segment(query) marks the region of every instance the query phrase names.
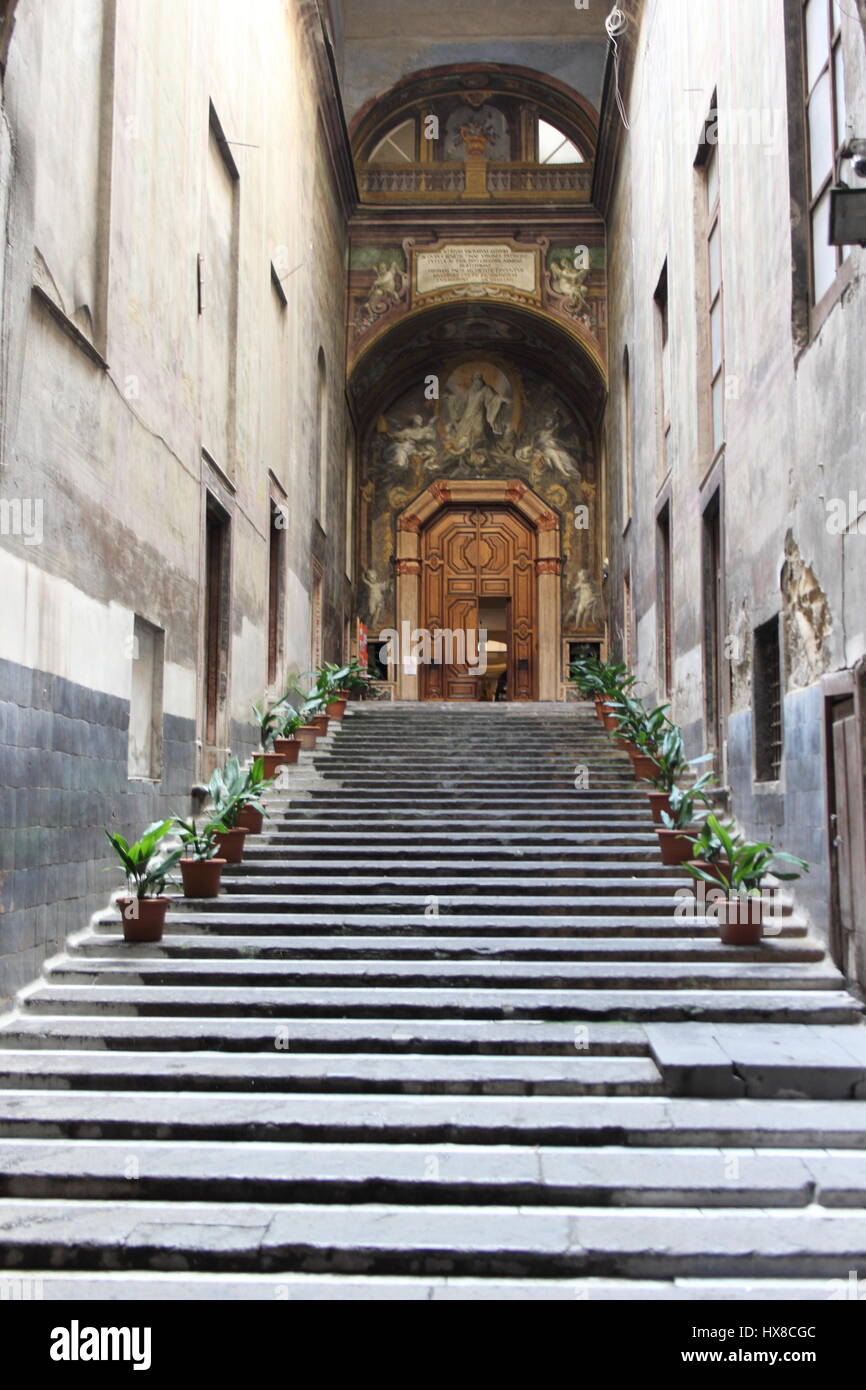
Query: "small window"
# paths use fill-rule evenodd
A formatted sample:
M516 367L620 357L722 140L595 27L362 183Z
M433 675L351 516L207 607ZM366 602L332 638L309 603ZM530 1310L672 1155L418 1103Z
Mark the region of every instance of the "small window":
M755 630L754 637L753 682L753 730L755 753L755 780L760 782L777 781L780 774L783 748L782 727L780 634L778 615Z
M164 631L135 614L132 651L132 672L128 740L128 774L130 779L147 780L160 780L162 773L162 736L164 657Z
M804 80L808 145L808 172L812 253L812 300L817 304L832 286L841 263L851 248L837 248L829 243L830 190L833 184L836 156L845 139L845 97L840 8L836 0L805 0L803 12L804 60Z
M376 164L413 163L416 159L416 123L413 117L395 127L377 143L369 157L369 163Z
M538 161L543 164L575 164L584 162L583 157L576 145L559 130L544 120L538 119Z

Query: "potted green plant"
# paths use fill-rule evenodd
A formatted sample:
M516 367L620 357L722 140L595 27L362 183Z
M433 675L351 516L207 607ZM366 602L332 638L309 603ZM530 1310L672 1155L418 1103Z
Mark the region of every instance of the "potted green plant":
M287 712L291 707L288 703L288 697L284 696L272 704L253 705L252 709L259 727L263 754L265 775L268 780L272 779L282 764L294 760L276 747Z
M712 760L713 754L707 754L691 760L686 759L681 729L671 723L664 731L653 755L655 771L651 779L652 790L648 792L653 820L658 824L662 824L662 813L671 814L670 795L679 780L689 773L690 769ZM692 792L702 791L715 780L711 774L705 774L691 788Z
M122 914L124 939L129 942L156 942L162 937L169 900L164 894L166 879L181 857L181 848L161 849L161 842L173 827L173 819L169 819L149 825L139 840L130 843L121 835L106 829L105 833L121 865L126 879L129 896L119 896L116 900Z
M799 857L775 850L769 842L754 842L736 837L712 815L707 818L708 827L721 843L727 857L724 869L717 864L710 873L695 862L686 867L692 876L713 888L713 904L723 943L734 945L755 945L761 941L763 920L763 884L768 872L781 880L790 881L809 871L809 865ZM794 865L794 872L782 871L776 866L781 863Z
M718 870L725 872L728 867L727 846L728 842L739 844L742 838L730 827L722 827L715 815L709 815L703 823L698 834L689 837L692 847L692 857L687 863L712 875ZM719 833L723 828L725 832L724 841ZM714 882L719 882L719 878L714 878Z
M346 684L352 672L352 664L337 665L324 662L317 675L316 688L318 693L325 697L325 712L329 718L339 721L343 718L350 691Z
M274 741L274 747L287 765L297 763L302 746L301 742L297 736L297 732L304 722L303 715L288 703L284 709L279 727L278 734Z
M323 708L323 701L315 692L315 688L306 692L298 679L291 681L291 689L303 702L300 711L303 720L294 731L294 737L299 741L302 751L314 751L320 733L325 732L314 720L314 716ZM308 673L304 680L315 679L315 673Z
M712 774L707 773L690 786L673 786L666 795L667 805L660 813L660 822L656 827L663 865L678 866L687 862L693 855L693 843L687 831L695 829L696 814L698 805L705 806L710 804L705 789L713 780Z
M220 853L229 864L242 862L245 837L249 828L239 823L246 808L264 812L260 797L266 783L264 757L255 759L249 773L244 773L236 756L229 756L223 768L214 770L208 786L208 791L214 807L214 818L220 820L226 828L216 836Z
M194 818L188 821L176 816L174 823L185 851L179 862L181 872L184 896L188 898L214 898L219 895L222 871L226 861L217 855L217 835L226 831L226 827L221 820L205 821L200 828Z
M341 679L340 692L346 692L347 698L352 697L362 699L366 698L371 694L372 678L367 667L361 665L357 657L353 657L346 665L344 674Z
M665 734L672 726L667 716L669 705L662 705L648 712L644 728L636 733L635 741L638 752L630 754L635 775L638 780L651 780L658 772L657 754Z
M273 779L267 776L264 755L254 759L246 773L239 794L241 808L236 821L237 828L244 829L249 833L261 833L266 812L263 802L264 793L271 787ZM286 762L291 762L292 758L287 758Z

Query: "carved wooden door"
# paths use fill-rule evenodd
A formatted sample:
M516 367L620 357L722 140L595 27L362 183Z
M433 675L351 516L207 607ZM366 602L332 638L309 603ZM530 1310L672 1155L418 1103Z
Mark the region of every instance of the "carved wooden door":
M536 537L533 528L509 507L454 507L439 512L422 535L422 624L433 636L433 660L421 668L422 697L432 700L474 700L479 697L478 676L472 673L477 651L479 604L487 600L506 600L509 616L507 698L527 701L535 698L536 666L535 563ZM435 641L437 632L443 635L439 644ZM461 632L466 645L461 652Z

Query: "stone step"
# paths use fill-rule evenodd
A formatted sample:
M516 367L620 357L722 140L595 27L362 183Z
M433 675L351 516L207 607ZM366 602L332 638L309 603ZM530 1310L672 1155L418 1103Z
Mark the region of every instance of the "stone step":
M22 1298L30 1298L35 1287L46 1302L179 1301L350 1301L430 1301L707 1302L825 1302L829 1299L847 1300L859 1298L857 1278L823 1279L677 1279L655 1280L587 1278L504 1279L437 1276L404 1276L284 1274L210 1274L187 1270L180 1274L142 1271L126 1272L29 1270L17 1280L11 1275L6 1281L13 1292L19 1284Z
M160 1268L176 1272L183 1261L196 1269L365 1273L444 1273L502 1276L539 1274L623 1277L816 1277L844 1279L866 1262L866 1214L830 1209L746 1211L721 1208L707 1213L660 1207L634 1211L575 1206L523 1209L519 1207L334 1205L251 1203L221 1211L217 1220L211 1203L100 1200L97 1210L88 1200L0 1198L0 1260L6 1268Z
M686 960L592 961L484 959L337 959L322 957L310 959L224 958L158 958L128 950L122 957L57 956L46 962L44 977L48 983L189 985L197 987L292 987L335 986L388 988L528 990L669 990L679 986L687 990L838 990L844 981L839 971L825 959L806 965L765 960L741 960L733 949L724 961Z
M243 856L245 863L271 862L276 859L294 863L300 858L310 866L322 858L347 864L388 862L413 867L418 859L426 859L438 869L442 862L453 869L478 862L498 867L504 863L554 863L558 866L587 863L600 869L619 863L631 870L631 864L659 866L659 846L654 833L636 844L578 844L564 839L561 845L535 844L451 845L416 837L398 841L369 837L359 843L352 837L317 837L312 834L301 836L273 833L265 820L263 834L247 836ZM392 858L399 852L399 859Z
M575 863L553 860L524 863L519 860L503 865L478 859L461 862L423 860L407 863L403 860L385 857L369 858L362 862L328 859L328 875L323 875L321 859L315 858L295 860L281 873L277 869L284 859L279 850L252 847L249 852L245 850L245 863L227 867L223 874L223 884L250 878L279 882L337 882L376 878L400 884L418 877L428 879L433 876L447 885L456 878L468 877L483 885L505 879L510 883L530 877L565 879L570 883L584 884L590 881L625 883L631 886L634 879L668 882L672 877L688 884L681 868L671 870L660 864L658 854L644 862L629 863L624 873L621 857L600 863L594 860Z
M596 1021L625 1022L727 1022L857 1023L861 1013L849 993L826 988L722 988L694 989L685 987L557 989L435 988L429 987L377 988L374 995L369 987L283 987L263 985L128 985L104 982L97 984L36 983L19 994L19 1007L35 1013L121 1014L211 1016L243 1014L284 1020L287 1016L353 1018L391 1016L395 1023L403 1018L549 1019L583 1025Z
M204 1017L138 1017L30 1015L17 1011L0 1018L0 1041L3 1047L129 1050L258 1052L383 1052L398 1055L456 1054L554 1056L648 1056L646 1029L639 1025L600 1023L581 1025L499 1019L493 1021L294 1018L280 1025L263 1019L222 1015L216 1022Z
M866 1207L866 1152L740 1151L736 1149L579 1148L452 1145L370 1145L136 1142L134 1176L130 1176L130 1147L124 1142L0 1140L0 1196L10 1198L81 1198L153 1200L296 1203L503 1204L526 1206L751 1208L802 1209L817 1203L826 1210Z
M536 935L528 939L418 936L414 937L340 936L222 936L215 938L178 934L166 936L160 944L140 947L143 956L157 959L250 958L251 952L259 959L440 959L617 961L774 962L820 962L825 958L823 948L813 941L769 938L755 947L729 947L714 939L594 938L590 940ZM69 940L70 955L129 961L129 948L119 933L110 941L102 934L86 932Z
M248 1087L260 1095L285 1092L394 1093L421 1094L630 1095L662 1093L661 1076L651 1058L583 1057L575 1053L569 1058L489 1056L426 1056L344 1055L280 1052L247 1056L217 1052L173 1056L162 1053L24 1050L7 1052L0 1059L0 1088L96 1090L111 1088L140 1091L237 1091Z
M680 870L667 871L659 864L650 872L635 869L627 875L615 869L605 874L576 873L566 865L541 875L541 882L537 881L532 867L499 874L477 874L464 877L438 873L432 886L443 899L456 892L471 896L499 891L511 897L527 887L534 895L551 896L591 892L597 899L606 895L629 894L639 888L647 894L658 893L668 898L679 888L690 888L695 881ZM350 873L276 873L268 866L247 866L246 873L228 864L223 873L222 885L225 892L277 893L285 899L294 894L312 896L319 887L330 897L335 893L350 894L361 891L366 895L399 893L407 889L418 889L417 876L371 866L369 874L359 873L355 865Z
M482 893L448 894L438 891L434 893L405 893L385 892L370 894L359 890L353 893L304 893L300 887L295 894L241 891L245 885L239 879L235 890L223 894L218 901L222 912L256 912L273 914L326 913L357 912L362 906L375 913L391 912L400 915L416 914L424 918L425 910L434 904L439 914L457 917L482 911L498 911L503 915L536 913L539 917L567 913L574 917L599 913L671 916L684 900L675 896L676 881L666 881L667 892L641 893L636 891L628 896L598 892L578 897L556 892L540 895L524 892L517 896L500 896ZM181 899L186 911L198 902L211 911L214 900Z
M502 1145L602 1146L700 1148L836 1150L866 1151L866 1107L846 1101L724 1099L708 1100L659 1097L487 1097L374 1095L256 1095L245 1093L109 1093L31 1090L0 1091L0 1138L81 1139L138 1139L207 1140L279 1143L425 1143Z
M651 915L620 915L590 914L562 916L546 913L540 923L538 913L530 916L462 912L429 918L422 913L390 913L374 903L366 911L325 913L222 910L223 904L235 906L234 899L190 900L174 898L166 920L166 938L185 933L224 935L246 934L261 937L296 932L306 935L314 932L324 938L345 934L381 933L387 936L428 936L431 932L457 939L490 932L505 937L523 938L555 934L566 939L582 940L600 936L639 940L648 937L719 941L719 926L709 919ZM775 938L798 939L806 936L805 924L791 917L778 917L768 923L776 934ZM117 937L120 931L119 915L107 912L98 917L94 928L99 934Z

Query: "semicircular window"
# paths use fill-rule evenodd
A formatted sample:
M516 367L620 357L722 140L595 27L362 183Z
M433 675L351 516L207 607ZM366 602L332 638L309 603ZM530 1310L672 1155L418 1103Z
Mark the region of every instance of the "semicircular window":
M539 164L576 164L584 162L584 157L573 141L544 119L539 118L537 124L538 152Z
M416 160L416 122L414 118L409 118L391 129L376 145L370 154L368 162L372 164L392 164L404 162L411 163Z

